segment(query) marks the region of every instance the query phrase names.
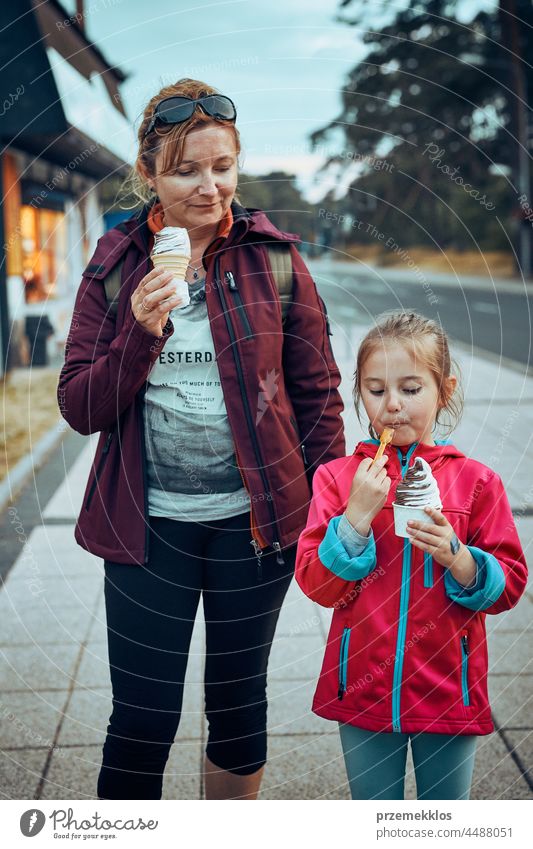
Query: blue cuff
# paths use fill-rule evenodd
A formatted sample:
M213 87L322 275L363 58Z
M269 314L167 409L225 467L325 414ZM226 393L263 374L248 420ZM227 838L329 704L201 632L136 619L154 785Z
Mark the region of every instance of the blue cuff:
M345 514L343 514L337 526L337 535L348 554L351 558L359 556L363 552L372 536L372 528L367 536L361 535L350 523Z
M445 570L444 581L447 595L452 600L471 610L482 611L489 607L497 601L505 589L505 577L502 567L494 556L478 548L471 546L467 546L477 565L476 583L470 587L465 587L455 580L449 570Z
M354 557L350 557L339 537L337 531L342 516L336 516L330 520L326 533L318 548L318 556L323 565L336 575L344 580L351 581L362 579L368 575L376 566L376 551L374 537L372 532L364 549L360 555Z

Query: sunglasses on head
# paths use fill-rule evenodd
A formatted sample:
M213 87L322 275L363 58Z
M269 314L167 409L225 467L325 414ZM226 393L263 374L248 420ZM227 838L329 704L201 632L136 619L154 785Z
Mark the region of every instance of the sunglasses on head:
M193 99L182 96L171 96L160 101L156 106L147 129L143 137L144 138L151 132L157 121L169 125L182 123L192 116L198 105L206 115L219 120L236 121L236 109L234 104L228 96L215 94Z

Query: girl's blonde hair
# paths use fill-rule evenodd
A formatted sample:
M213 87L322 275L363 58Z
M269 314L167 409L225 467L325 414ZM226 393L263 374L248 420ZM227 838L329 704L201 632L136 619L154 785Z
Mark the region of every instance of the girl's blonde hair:
M152 177L156 176L155 158L159 152L164 151L159 174L170 173L182 160L186 134L196 127L208 124L219 124L230 129L234 136L237 157L241 151L240 136L234 122L215 119L197 108L189 119L179 124L170 125L157 122L146 138L144 136L157 103L167 97L180 96L196 99L207 95L220 94L218 90L201 81L188 78L183 78L172 84L165 86L146 104L138 131L138 151L136 160L121 188L120 194L126 197L132 196L142 203L149 203L154 197L143 173L143 169Z
M415 312L394 312L381 314L376 320L375 326L366 334L359 347L354 375L354 389L353 394L356 412L361 424L361 377L363 366L370 355L381 345L397 343L414 348L416 356L432 373L439 391L438 403L439 409L436 418L436 424L447 429L449 434L457 425L462 415L464 402L460 370L456 362L451 359L447 336L438 323ZM446 379L453 374L457 375L458 381L455 391L450 393L447 388ZM379 438L370 423L368 428L371 438ZM439 421L439 416L443 413L447 415L448 422Z

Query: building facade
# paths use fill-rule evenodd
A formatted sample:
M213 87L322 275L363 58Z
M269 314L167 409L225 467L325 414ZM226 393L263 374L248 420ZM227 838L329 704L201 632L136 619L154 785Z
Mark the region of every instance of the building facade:
M0 368L3 374L12 367L39 363L32 345L32 333L47 337L46 353L60 353L65 342L81 273L106 225L107 211L101 197L106 181L124 177L134 156L134 133L121 101L120 86L127 76L109 63L85 34L82 3L77 4L77 14L70 16L56 0L21 0L14 4L3 4L1 14L0 56L3 68L0 132L1 148L0 178L2 185L3 208L0 223L3 247L0 268L0 307L1 353Z

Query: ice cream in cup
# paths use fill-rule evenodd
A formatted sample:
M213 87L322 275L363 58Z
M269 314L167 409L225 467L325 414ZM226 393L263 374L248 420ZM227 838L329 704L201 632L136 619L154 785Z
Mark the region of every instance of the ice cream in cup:
M407 530L407 523L411 520L426 522L432 521L423 508L430 507L437 509L442 509L442 504L437 483L432 473L430 465L422 458L418 457L407 471L403 479L398 483L393 504L395 534L401 537L409 537Z
M185 228L166 226L154 235L154 245L152 250L151 257L154 267L162 267L173 273L176 286L176 293L182 300L180 308L186 306L190 303L189 287L185 279L186 272L191 258L191 247L188 233Z

